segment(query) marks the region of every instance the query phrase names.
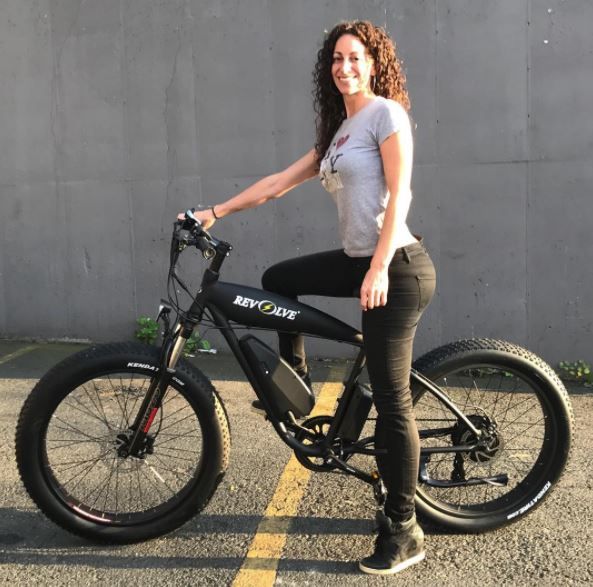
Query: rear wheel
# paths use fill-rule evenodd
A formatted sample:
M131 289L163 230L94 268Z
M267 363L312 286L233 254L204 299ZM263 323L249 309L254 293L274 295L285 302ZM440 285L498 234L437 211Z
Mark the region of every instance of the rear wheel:
M208 379L186 362L181 360L139 454L127 457L121 449L133 433L131 426L152 379L158 371L159 349L137 344L113 344L93 347L63 361L41 379L23 406L18 422L16 438L17 464L27 491L40 508L50 519L71 532L96 540L123 543L155 537L175 529L205 507L226 470L230 447L228 424L221 402Z
M572 438L573 416L565 388L552 369L534 354L510 343L486 339L475 339L455 342L436 349L416 361L413 367L437 384L480 431L488 438L478 449L464 452L433 454L421 460L421 474L428 482L418 484L416 499L417 511L437 524L452 529L464 531L479 531L495 528L517 520L542 502L561 475L567 462ZM422 448L476 444L475 434L433 395L419 384L414 382L412 388ZM490 483L454 484L472 479L490 479Z

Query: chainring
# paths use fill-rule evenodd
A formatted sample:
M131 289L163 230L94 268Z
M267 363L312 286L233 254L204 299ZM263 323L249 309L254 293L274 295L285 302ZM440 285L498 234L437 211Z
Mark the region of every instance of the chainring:
M311 440L303 431L298 431L295 436L296 439L306 445L314 445L324 440L328 430L333 421L332 416L316 416L305 421L300 425L312 433L315 439ZM319 472L327 472L338 468L322 457L313 457L307 456L295 451L295 455L297 459L302 465L308 469Z

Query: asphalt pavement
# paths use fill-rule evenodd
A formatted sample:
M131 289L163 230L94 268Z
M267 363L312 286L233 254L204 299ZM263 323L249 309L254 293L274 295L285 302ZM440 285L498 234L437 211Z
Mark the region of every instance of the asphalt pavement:
M370 489L359 481L339 475L315 473L304 481L294 515L272 529L265 530L266 513L285 476L291 453L261 416L249 410L254 393L230 357L201 355L193 359L213 381L225 404L231 425L232 449L229 471L205 510L180 529L162 538L128 546L98 546L65 532L41 515L22 487L15 464L14 437L16 420L23 401L46 369L82 347L78 345L0 341L0 468L0 583L56 585L233 585L254 551L254 538L264 532L281 539L278 560L265 560L258 568L263 572L252 574L252 584L336 586L397 584L402 585L578 585L593 584L593 476L589 454L593 447L593 396L588 389L572 387L571 398L577 422L573 454L566 475L541 507L513 525L481 535L447 534L426 525L426 561L390 578L369 577L358 572L355 561L372 551L374 502ZM316 362L313 366L314 391L318 394L327 381L338 381L346 365L336 362Z

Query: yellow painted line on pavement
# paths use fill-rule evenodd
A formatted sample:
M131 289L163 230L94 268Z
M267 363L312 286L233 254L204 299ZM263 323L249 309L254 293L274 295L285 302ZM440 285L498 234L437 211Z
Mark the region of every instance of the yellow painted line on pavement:
M286 542L288 530L306 490L312 471L303 467L293 454L281 475L274 494L266 509L264 516L257 529L241 568L233 581L233 587L271 587L275 583L278 565ZM323 385L314 409L309 416L333 415L336 401L343 388L342 383L327 382ZM336 379L333 369L327 379Z
M32 346L23 347L12 353L0 358L0 364L3 364L24 354L33 350L35 350L36 346L32 345Z

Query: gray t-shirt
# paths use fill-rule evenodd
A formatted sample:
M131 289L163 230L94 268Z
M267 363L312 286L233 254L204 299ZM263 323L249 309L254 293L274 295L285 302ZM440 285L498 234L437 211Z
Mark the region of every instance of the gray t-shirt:
M390 135L403 129L409 130L409 118L404 108L393 100L377 97L351 117L344 120L335 135L321 163L319 176L324 187L331 194L337 205L341 240L346 254L352 257L363 257L373 255L377 245L389 196L389 192L386 183L380 151L380 146Z

